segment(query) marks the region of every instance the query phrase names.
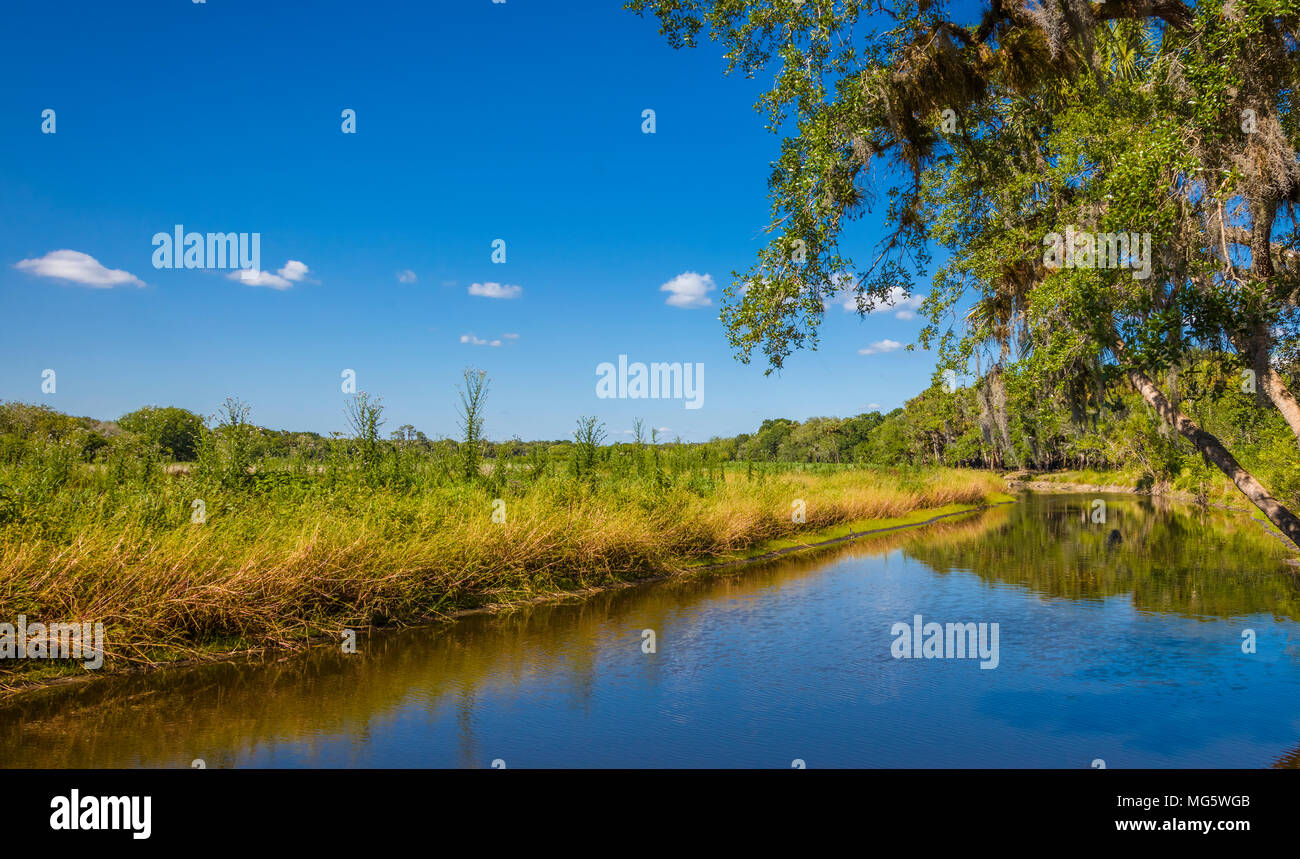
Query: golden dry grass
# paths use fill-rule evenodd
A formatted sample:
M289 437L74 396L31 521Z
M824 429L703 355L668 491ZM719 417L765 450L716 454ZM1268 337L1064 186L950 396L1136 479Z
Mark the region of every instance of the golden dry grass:
M693 561L849 521L892 518L953 504L980 504L1004 487L999 477L984 472L938 471L908 477L868 469L825 473L790 473L755 482L731 473L709 493L653 489L637 481L590 484L563 478L542 479L505 498L506 523L492 522L492 499L476 488L457 486L403 493L367 489L342 498L254 499L233 505L212 504L208 522L196 526L181 516L164 523L114 513L108 505L56 536L0 530L0 605L5 615L26 614L30 620L104 622L110 663L147 663L214 648L296 646L309 636L379 623L422 620L481 605L507 602L681 571ZM791 503L798 498L806 503L806 524L791 522ZM170 502L186 510L185 489Z

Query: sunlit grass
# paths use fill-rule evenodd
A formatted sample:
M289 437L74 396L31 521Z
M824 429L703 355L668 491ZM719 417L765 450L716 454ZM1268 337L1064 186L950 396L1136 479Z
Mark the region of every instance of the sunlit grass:
M1003 490L1002 480L986 472L853 469L753 473L734 468L644 478L633 475L579 479L559 469L530 478L502 479L496 485L419 479L391 486L367 483L354 473L329 483L324 475L286 475L255 488L234 490L206 485L194 476L144 473L114 478L103 470L73 466L57 483L24 491L22 515L0 526L0 602L7 617L25 613L32 620L82 620L105 623L109 667L148 664L219 650L298 646L313 636L338 635L346 628L446 617L456 611L681 572L702 562L851 523L898 522L917 513L985 503ZM204 499L206 522L191 523L192 502ZM494 498L504 503L505 523L493 522ZM802 499L805 522L791 521L794 501Z

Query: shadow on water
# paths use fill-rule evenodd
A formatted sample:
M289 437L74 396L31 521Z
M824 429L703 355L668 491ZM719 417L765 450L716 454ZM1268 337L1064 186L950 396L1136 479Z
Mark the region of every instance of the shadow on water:
M1042 496L920 529L888 534L734 570L603 592L580 601L528 606L502 614L470 616L445 627L401 630L363 638L355 655L328 648L252 661L207 664L39 690L0 705L0 767L93 767L184 766L201 757L207 766L487 766L493 754L480 735L497 719L524 726L544 715L577 736L551 737L561 744L582 744L587 730L618 739L618 727L605 726L610 699L669 698L659 718L684 720L696 711L735 704L691 698L678 709L677 688L732 657L698 632L701 626L720 636L791 636L780 648L784 697L798 696L799 653L816 655L818 630L769 621L765 609L816 590L835 571L886 569L901 558L929 579L972 575L988 585L1056 600L1087 602L1128 595L1138 611L1205 619L1267 614L1287 620L1300 617L1300 586L1282 562L1285 552L1255 524L1226 514L1172 508L1147 499L1106 496L1106 523L1091 522L1092 496ZM675 637L672 669L639 658L643 627ZM1277 748L1277 766L1298 766L1300 752ZM723 698L736 692L710 684L701 694ZM405 753L431 746L440 743L434 758ZM848 716L827 728L850 730Z

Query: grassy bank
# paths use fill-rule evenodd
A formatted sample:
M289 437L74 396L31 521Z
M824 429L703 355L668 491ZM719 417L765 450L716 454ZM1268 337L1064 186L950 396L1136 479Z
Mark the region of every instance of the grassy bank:
M669 453L641 451L645 463L605 460L583 473L563 465L496 463L492 473L464 481L435 460L410 460L387 471L347 465L316 468L258 465L237 474L209 466L171 474L158 463L87 465L60 461L58 450L49 447L3 467L19 511L0 524L0 620L86 621L106 624L106 670L238 649L299 646L312 636L339 635L343 629L438 618L462 610L680 572L713 558L726 558L794 536L852 523L856 529L997 498L1003 482L986 471L758 468L672 461ZM21 674L51 668L20 660ZM796 501L803 501L804 522L793 521Z

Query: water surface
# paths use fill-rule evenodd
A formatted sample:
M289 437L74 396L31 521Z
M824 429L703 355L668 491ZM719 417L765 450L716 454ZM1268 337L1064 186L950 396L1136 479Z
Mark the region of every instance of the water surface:
M467 618L449 626L382 633L359 640L360 652L349 656L328 648L251 663L216 664L99 681L26 695L0 710L0 767L182 767L202 758L208 767L487 767L500 760L507 767L790 767L797 758L810 767L1087 767L1100 758L1109 767L1259 767L1300 765L1300 585L1277 541L1243 518L1122 496L1106 496L1106 524L1092 523L1093 495L1026 496L1020 502L925 528L872 538L759 566L608 592L583 601ZM927 621L999 624L998 667L982 670L977 659L894 659L892 627L919 614ZM656 631L656 653L642 652L645 629ZM1242 652L1246 630L1254 630L1255 654Z

